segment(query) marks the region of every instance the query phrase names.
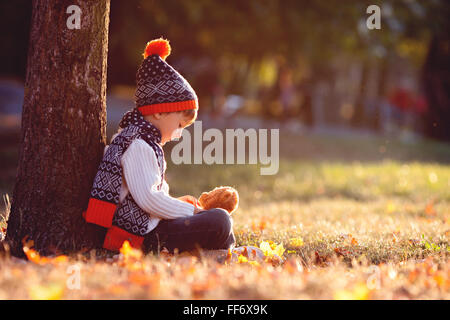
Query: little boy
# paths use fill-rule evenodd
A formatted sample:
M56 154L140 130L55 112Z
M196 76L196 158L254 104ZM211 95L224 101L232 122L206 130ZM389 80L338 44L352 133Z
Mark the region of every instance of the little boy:
M127 239L133 247L140 248L145 252L158 251L164 247L172 252L176 250L180 252L201 248L206 249L227 249L234 246L235 240L232 228L232 221L227 211L219 208L204 210L191 203L197 203L197 199L191 196L174 198L169 195L169 187L165 179L166 164L162 147L167 142L180 137L183 129L193 123L197 116L198 100L195 92L186 80L164 60L172 51L167 40L157 39L148 43L144 53L144 59L137 73L136 107L124 115L119 125L119 132L113 136L111 143L105 150L103 158L93 184L87 210L82 214L87 222L105 227L103 247L110 250L117 251Z

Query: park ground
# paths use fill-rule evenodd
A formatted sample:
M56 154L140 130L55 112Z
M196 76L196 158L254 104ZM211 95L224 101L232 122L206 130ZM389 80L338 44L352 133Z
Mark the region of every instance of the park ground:
M356 134L343 136L317 133L289 134L282 131L280 137L280 168L277 175L261 177L258 165L175 165L168 161L167 177L173 197L188 194L196 196L219 185L231 185L240 192L240 207L234 215L234 229L238 246L249 245L265 248L266 260L256 262L244 254L236 259L229 259L220 264L212 259L181 254L173 256L166 254L142 256L139 251L124 247L122 253L99 260L95 254L52 258L39 257L28 243L29 262L5 256L0 257L0 299L450 299L450 145L427 140L401 141L395 138ZM3 172L2 190L10 197L17 158L16 147L2 148L1 158L12 170ZM7 205L1 214L5 216L8 210Z

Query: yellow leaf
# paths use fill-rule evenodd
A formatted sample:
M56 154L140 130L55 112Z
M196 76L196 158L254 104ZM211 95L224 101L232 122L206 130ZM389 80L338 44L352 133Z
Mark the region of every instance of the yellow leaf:
M283 244L276 245L275 243L271 242L264 241L260 243L260 248L263 252L266 257L270 258L274 256L275 255L279 256L281 258L285 250Z
M300 237L296 237L298 238L291 238L290 241L290 245L294 247L300 247L304 245L303 239Z
M60 284L52 284L48 286L36 285L35 285L28 288L28 292L31 299L36 300L58 300L62 298L64 291L64 285Z
M394 203L393 202L389 202L387 205L386 210L386 212L390 214L394 212L395 210L396 212L396 207Z
M275 249L273 250L275 254L279 256L279 257L283 257L282 256L285 250L283 245L282 243L278 245L277 245Z
M238 259L238 263L244 263L248 262L248 259L244 256L242 255L243 254L239 255Z
M338 290L334 293L333 298L336 300L367 300L369 297L370 291L364 283L358 283L350 290L343 289L339 290Z
M334 293L333 298L335 300L353 300L353 294L349 290L341 289L342 290L338 290Z
M353 293L356 300L367 300L369 297L370 290L367 288L366 284L362 283L358 283L353 290Z
M265 241L264 241L260 243L260 248L263 252L265 256L270 256L272 252L272 250L269 243Z
M260 263L257 261L249 261L248 263L253 266L258 267L260 267Z
M124 241L121 248L120 249L120 253L124 256L125 260L136 259L136 260L140 260L142 256L142 251L138 249L133 248L130 244L129 241Z

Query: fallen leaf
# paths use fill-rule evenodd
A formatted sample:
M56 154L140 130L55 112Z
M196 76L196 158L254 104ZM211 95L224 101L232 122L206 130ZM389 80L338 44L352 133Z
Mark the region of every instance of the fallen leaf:
M148 287L148 291L153 295L154 295L159 291L161 278L160 274L149 274L142 272L133 272L129 275L128 279L130 282L144 287Z
M238 256L238 263L244 263L248 262L248 260L245 256L241 254L241 255Z
M32 249L33 244L35 243L31 240L24 242L23 250L28 260L36 264L42 265L45 264L52 264L56 265L58 264L65 263L68 261L68 257L64 255L62 255L55 257L42 257L36 250Z
M351 290L341 289L343 290L338 290L334 293L333 298L336 300L365 300L369 299L370 291L365 283L358 283Z
M60 284L51 284L46 286L42 285L34 285L28 288L28 293L31 299L36 300L57 300L61 299L64 293L64 285Z
M349 245L358 245L358 241L351 235L353 234L341 234L340 236L342 240L348 244Z
M142 251L138 249L133 248L130 243L130 242L126 240L122 245L121 249L120 247L120 252L123 256L125 260L136 259L136 260L140 260L142 257Z
M387 206L386 207L386 211L389 215L390 214L396 211L396 207L394 203L392 202L388 202Z
M433 202L431 202L427 204L425 210L426 215L431 216L436 216L436 212L433 205Z
M107 292L114 295L121 295L126 293L127 291L128 293L128 288L126 287L122 284L112 284L107 288Z
M300 247L304 245L303 239L300 237L296 237L298 238L291 238L289 243L290 243L291 246L296 247Z
M278 245L274 243L271 241L265 241L261 242L259 247L263 252L266 257L270 258L276 255L281 258L285 250L283 245L282 243Z

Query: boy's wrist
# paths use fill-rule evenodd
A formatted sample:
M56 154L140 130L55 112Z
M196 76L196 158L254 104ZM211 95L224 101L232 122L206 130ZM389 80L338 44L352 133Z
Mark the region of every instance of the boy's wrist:
M200 207L194 206L194 214L201 213L199 212L206 211L204 209Z

